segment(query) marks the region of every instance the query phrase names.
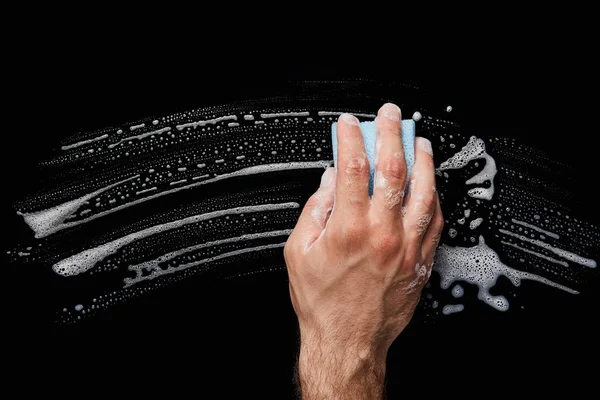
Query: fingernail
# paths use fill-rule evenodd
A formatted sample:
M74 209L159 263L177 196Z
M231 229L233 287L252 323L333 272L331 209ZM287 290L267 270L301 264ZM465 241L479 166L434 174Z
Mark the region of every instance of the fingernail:
M428 139L421 137L416 137L416 143L417 147L429 154L429 155L433 157L433 152L431 143Z
M378 114L388 119L395 121L400 121L401 117L401 112L400 108L396 105L392 103L386 103L381 107Z
M340 119L346 123L350 125L359 126L359 122L357 118L354 116L348 113L344 113L340 115Z
M334 168L332 167L328 167L324 172L321 178L320 187L327 187L332 183L334 176Z

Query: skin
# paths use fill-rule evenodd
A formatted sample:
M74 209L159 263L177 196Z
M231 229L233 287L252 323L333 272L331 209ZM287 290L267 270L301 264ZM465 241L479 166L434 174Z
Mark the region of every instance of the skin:
M299 321L300 343L297 367L299 392L302 399L370 399L383 398L387 351L392 343L407 325L412 317L423 287L429 278L435 252L443 226L443 219L435 186L434 167L429 140L416 138L414 163L408 194L404 196L407 174L401 138L401 111L396 105L387 103L379 111L376 120L377 131L375 184L372 199L368 196L369 166L358 120L348 113L340 116L337 129L338 147L337 175L334 168L328 168L323 175L319 189L309 198L295 227L283 250L288 271L291 300Z

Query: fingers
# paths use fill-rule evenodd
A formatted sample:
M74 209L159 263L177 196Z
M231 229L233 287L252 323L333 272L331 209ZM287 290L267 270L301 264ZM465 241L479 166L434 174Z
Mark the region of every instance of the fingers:
M369 177L369 162L365 150L363 138L357 118L349 114L342 114L339 118L336 131L338 143L336 194L336 209L331 218L342 218L347 222L366 213L370 204L368 191Z
M402 141L401 110L396 104L387 103L380 108L375 122L377 132L374 185L372 205L371 209L380 219L393 221L401 218L400 211L402 204L406 182L407 170Z
M444 221L440 205L439 198L436 193L436 203L434 213L430 223L423 237L421 248L421 253L422 257L425 261L426 265L432 264L444 225Z
M437 196L435 189L434 163L433 163L431 143L426 139L418 136L415 140L415 161L411 176L408 194L404 201L402 213L404 213L404 224L406 239L415 245L420 245L422 238L428 227L435 211Z
M307 252L324 230L334 203L335 185L335 172L333 167L328 167L322 175L320 187L307 201L298 220L296 225L286 243L286 247L300 245L303 254ZM284 255L287 251L284 248Z

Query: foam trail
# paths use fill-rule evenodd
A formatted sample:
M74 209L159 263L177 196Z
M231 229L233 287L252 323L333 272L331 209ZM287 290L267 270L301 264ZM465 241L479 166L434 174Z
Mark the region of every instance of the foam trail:
M206 126L207 124L211 124L213 125L218 123L219 122L231 120L237 120L237 116L235 115L227 115L229 116L225 116L207 120L203 120L189 123L187 123L176 125L177 130L181 131L182 130L186 128L190 127L194 129L199 126Z
M568 267L568 263L564 261L554 259L554 258L545 255L528 249L512 243L504 241L501 241L502 244L510 246L518 249L522 251L536 256L561 266Z
M317 116L339 116L345 113L346 112L334 111L319 111ZM355 113L349 112L353 115L357 117L370 118L376 118L376 114L359 113Z
M225 253L212 257L196 261L191 263L179 265L178 267L170 267L164 270L160 269L154 271L152 275L133 278L126 278L124 281L128 287L145 280L151 280L163 275L170 274L203 264L225 258L247 253L252 252L275 248L284 247L286 242L281 243L258 246L250 248L246 248Z
M503 274L516 286L520 286L521 280L532 280L554 287L572 294L578 294L579 292L540 276L514 269L502 263L499 257L491 248L486 245L481 235L478 244L473 247L454 247L443 244L438 248L433 269L439 273L441 278L440 285L442 289L448 289L455 281L464 281L478 286L478 299L498 310L507 311L510 305L504 296L495 296L490 293L490 289L495 285L498 277Z
M596 261L578 255L569 251L552 246L542 241L535 239L531 239L522 235L517 234L503 229L499 229L498 231L504 234L515 237L521 240L537 245L546 249L566 259L581 265L591 268L596 268Z
M91 143L102 140L106 138L108 138L109 134L103 134L103 135L90 139L77 142L72 144L66 145L61 147L61 150L68 150L82 146Z
M152 131L151 131L137 135L132 136L128 137L122 139L117 142L109 144L107 147L111 149L123 142L132 140L137 139L142 139L149 136L160 134L171 131L171 127L167 127Z
M78 198L48 209L38 211L29 213L24 213L17 210L17 214L22 216L25 222L35 233L35 238L41 238L49 235L63 228L57 229L61 224L65 227L73 225L70 223L64 223L65 220L72 215L84 204L94 197L114 187L131 180L138 178L141 175L135 175L102 188Z
M157 187L150 187L152 188L145 189L138 191L136 191L136 195L141 195L139 194L147 193L152 191L157 190Z
M292 231L291 229L287 229L250 234L246 234L235 237L207 242L192 246L165 254L155 259L135 265L129 266L129 270L136 272L136 278L140 278L143 274L142 270L147 270L152 274L156 271L160 271L159 265L163 263L171 260L183 254L198 250L203 248L215 246L219 245L263 238L277 236L290 235ZM126 283L125 287L133 285L135 283L130 283L131 278L125 278L124 281Z
M289 117L305 116L309 116L311 114L308 112L284 112L282 113L262 113L260 114L261 118L265 119L268 118Z
M257 206L245 206L199 214L182 219L154 226L135 232L93 248L88 249L64 259L54 264L52 268L58 274L65 276L72 276L85 272L94 267L97 263L124 246L143 238L162 232L178 228L182 226L226 215L265 211L271 211L295 208L299 208L299 204L294 202L259 205Z
M88 200L102 192L126 181L139 177L138 175L106 187L100 190L82 197L54 207L50 209L43 210L27 214L18 212L18 214L23 216L25 221L35 233L37 238L41 238L57 232L61 230L79 225L131 206L156 198L183 190L189 189L214 182L234 177L250 175L276 171L317 168L326 168L331 165L331 161L325 161L294 162L267 164L248 167L229 173L220 175L214 178L162 191L158 193L135 200L101 212L84 219L65 223L64 220L69 216L76 212L76 210Z
M511 221L516 224L522 225L523 226L537 231L555 239L559 239L559 235L540 228L536 226L523 221L517 220L513 218Z

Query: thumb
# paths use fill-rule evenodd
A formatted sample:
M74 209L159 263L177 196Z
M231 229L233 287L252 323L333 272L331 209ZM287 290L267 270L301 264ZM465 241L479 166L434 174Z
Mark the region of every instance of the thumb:
M335 184L335 169L329 166L322 175L319 189L309 198L305 205L294 229L287 242L292 242L294 247L300 248L304 254L321 234L325 227L334 204Z

